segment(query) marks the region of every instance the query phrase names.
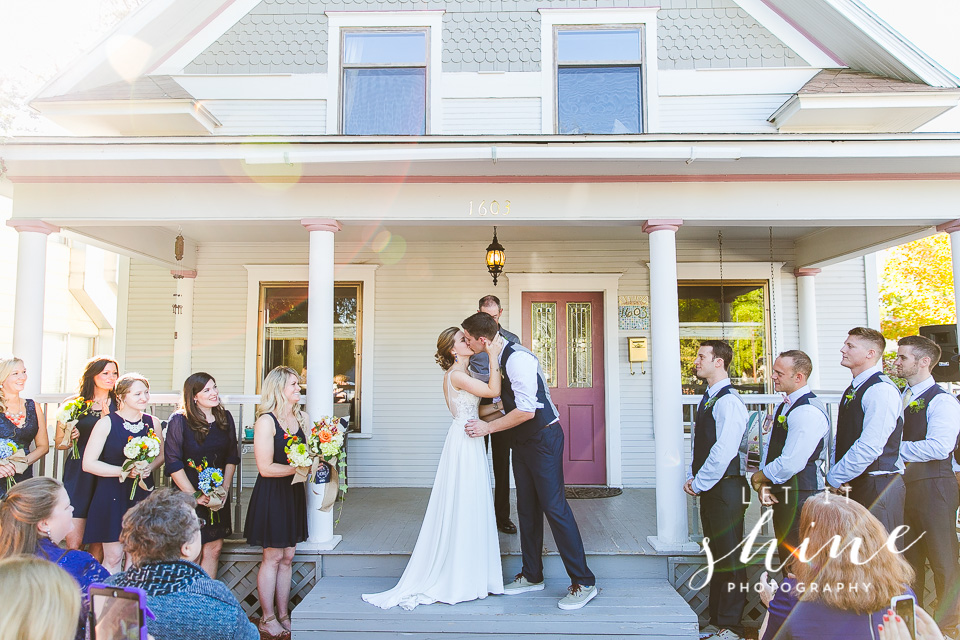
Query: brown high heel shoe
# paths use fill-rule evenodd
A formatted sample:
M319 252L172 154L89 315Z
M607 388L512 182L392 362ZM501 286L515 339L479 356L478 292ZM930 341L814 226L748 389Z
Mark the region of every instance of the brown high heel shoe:
M261 626L262 624L277 620L276 616L268 616L261 619L257 626L258 630L260 634L261 640L290 640L291 636L290 631L284 630L277 634L273 634L266 630Z

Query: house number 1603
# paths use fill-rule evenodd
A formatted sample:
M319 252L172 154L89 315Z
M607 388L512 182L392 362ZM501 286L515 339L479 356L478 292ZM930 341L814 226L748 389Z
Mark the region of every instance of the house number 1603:
M482 217L488 215L509 215L511 203L509 199L502 202L502 207L500 202L496 200L491 200L488 205L487 200L482 200L476 208L477 214ZM474 201L470 201L469 206L469 216L474 216Z

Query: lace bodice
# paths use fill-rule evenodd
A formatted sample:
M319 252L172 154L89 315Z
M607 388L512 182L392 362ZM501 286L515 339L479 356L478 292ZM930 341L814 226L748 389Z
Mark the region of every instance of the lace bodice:
M449 381L448 376L448 386L447 399L448 407L454 419L463 421L478 418L478 409L480 398L464 390L457 390Z

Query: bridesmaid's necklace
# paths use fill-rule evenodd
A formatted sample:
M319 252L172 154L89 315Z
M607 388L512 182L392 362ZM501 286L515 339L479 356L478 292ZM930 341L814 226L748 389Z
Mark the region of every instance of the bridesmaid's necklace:
M283 417L278 414L277 419L280 424L282 430L289 435L293 433L296 428L299 427L299 423L291 412L288 416L283 416ZM292 428L288 426L290 420L297 426Z
M20 408L18 412L11 413L12 407L9 407L5 412L6 417L14 424L15 428L19 429L23 427L26 419L25 404L21 398L17 397L18 404Z

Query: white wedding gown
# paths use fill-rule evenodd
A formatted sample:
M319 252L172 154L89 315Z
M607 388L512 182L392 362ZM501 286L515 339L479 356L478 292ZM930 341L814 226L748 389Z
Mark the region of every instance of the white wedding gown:
M418 605L439 602L450 604L484 598L489 594L503 594L503 585L500 553L488 467L483 438L470 438L463 429L468 420L477 418L478 397L449 385L450 408L454 418L445 439L434 484L416 545L402 576L394 588L385 592L361 595L364 601L385 609L398 605L409 611Z

